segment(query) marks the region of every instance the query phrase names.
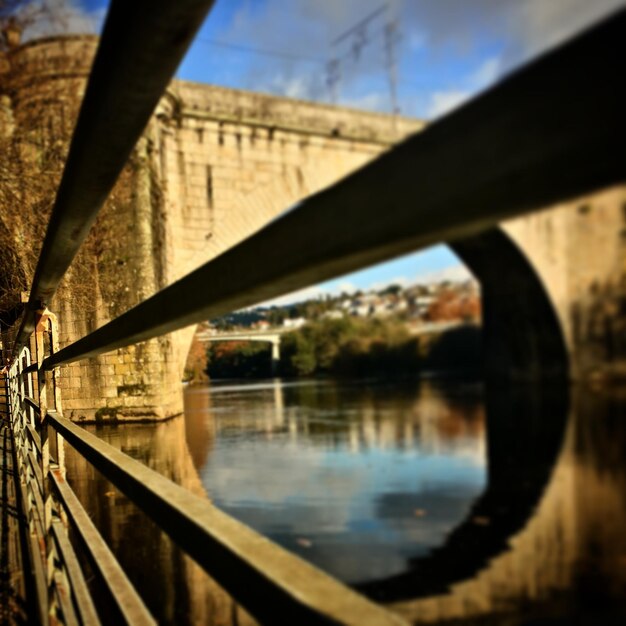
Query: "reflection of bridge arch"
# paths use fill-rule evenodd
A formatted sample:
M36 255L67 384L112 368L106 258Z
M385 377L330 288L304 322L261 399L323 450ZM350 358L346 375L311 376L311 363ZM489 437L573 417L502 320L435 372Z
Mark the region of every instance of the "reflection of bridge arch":
M412 559L407 572L382 580L365 583L359 586L360 591L379 601L390 602L409 601L447 593L451 585L470 580L494 558L508 550L511 540L527 525L552 478L553 470L562 448L568 411L567 395L564 390L540 394L536 388L523 387L502 389L487 395L487 439L489 482L484 494L477 500L466 519L449 534L445 544L426 556Z
M495 389L487 398L487 423L489 482L486 491L473 507L468 518L449 535L446 544L426 557L412 560L409 572L381 581L364 584L361 589L378 600L393 601L419 598L445 592L450 585L470 578L483 568L489 560L506 549L509 540L526 525L550 480L552 470L561 448L567 412L566 391L548 395L536 389L523 388L505 393ZM483 335L486 375L489 381L501 379L565 381L568 373L568 358L560 322L538 275L524 255L502 229L493 229L472 237L452 243L451 247L472 271L480 282L483 301ZM556 389L567 389L563 384L557 384Z

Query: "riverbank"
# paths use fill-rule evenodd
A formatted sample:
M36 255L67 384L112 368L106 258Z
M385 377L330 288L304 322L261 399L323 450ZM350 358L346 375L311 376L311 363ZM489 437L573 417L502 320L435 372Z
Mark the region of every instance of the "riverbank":
M272 372L270 348L267 344L230 342L210 346L207 350L207 372L211 379L234 378L266 378L274 374L289 378L326 375L343 378L370 376L401 378L436 372L452 376L458 375L480 377L482 368L481 333L477 325L469 324L443 332L412 337L405 323L394 320L345 318L337 320L322 320L309 323L297 330L283 335L281 345L281 356L277 371Z

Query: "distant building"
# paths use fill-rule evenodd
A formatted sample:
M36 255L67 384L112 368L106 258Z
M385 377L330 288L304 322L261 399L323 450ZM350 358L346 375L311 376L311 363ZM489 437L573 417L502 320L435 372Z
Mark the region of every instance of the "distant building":
M322 315L323 320L324 319L342 319L344 316L344 312L343 312L339 310L331 310L326 312Z
M287 328L296 329L302 327L308 321L303 317L299 317L297 318L286 318L283 322L283 327Z
M358 317L366 317L370 314L371 308L370 304L354 304L349 310L350 315Z

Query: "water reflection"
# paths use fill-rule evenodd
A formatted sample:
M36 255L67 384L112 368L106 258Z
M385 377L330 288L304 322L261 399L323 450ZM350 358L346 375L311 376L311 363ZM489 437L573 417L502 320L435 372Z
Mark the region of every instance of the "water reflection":
M563 394L549 390L511 389L489 394L485 403L478 387L382 384L378 383L230 384L207 389L189 388L186 393L186 417L163 424L98 428L97 434L197 493L206 492L216 504L284 545L386 603L414 623L552 623L559 620L593 624L624 624L626 611L626 398L603 393L577 391L569 407ZM68 454L68 474L79 495L162 624L249 623L241 609L120 494L75 456Z
M487 396L488 481L482 494L473 504L466 518L458 521L454 529L440 545L426 555L413 557L403 573L372 584L360 585L362 591L379 600L386 601L429 596L447 592L452 584L469 579L485 567L491 558L501 553L507 545L508 540L524 527L541 498L561 449L568 412L567 390L563 388L554 390L522 386L499 390Z
M203 414L194 411L195 419L204 419L213 437L211 454L199 469L203 484L218 506L282 545L350 584L404 572L410 559L443 542L456 523L466 515L476 497L483 491L486 481L484 413L478 389L470 387L450 389L446 397L430 385L338 384L331 382L284 385L277 381L273 384L214 387L211 407ZM208 390L195 390L191 394L208 396Z
M66 456L67 478L92 519L113 551L159 624L177 625L194 624L248 625L254 623L241 607L191 559L184 554L156 525L81 457L68 447ZM195 493L207 497L186 445L185 420L181 418L158 424L143 424L87 428L106 441ZM105 598L100 599L99 608L106 615L110 608ZM121 623L117 615L110 614L105 623Z
M489 483L495 485L490 503L485 501L492 487L479 502L497 514L492 518L486 517L486 530L482 539L475 533L466 539L470 544L456 543L455 559L462 564L454 568L452 558L447 558L449 585L447 589L426 593L417 576L403 591L406 599L391 605L415 624L489 623L532 624L563 623L617 625L626 622L626 477L626 399L606 392L600 393L579 390L574 394L572 406L562 420L558 411L565 407L556 402L541 405L515 393L509 401L511 420L525 417L514 409L518 402L536 411L528 415L527 436L507 460L506 443L514 443L510 436L494 442L500 452ZM493 421L507 422L507 414L493 413ZM485 552L483 562L476 568L475 557L479 551ZM446 565L446 555L437 565ZM410 600L410 595L427 598ZM551 450L557 453L550 462ZM542 482L544 487L533 497ZM436 551L431 560L438 561ZM467 563L475 565L467 570Z

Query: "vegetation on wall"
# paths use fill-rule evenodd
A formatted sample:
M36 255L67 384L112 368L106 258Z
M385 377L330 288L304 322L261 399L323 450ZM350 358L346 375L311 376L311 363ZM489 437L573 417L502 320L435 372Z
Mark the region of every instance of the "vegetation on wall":
M19 43L19 31L41 17L49 19L46 7L37 9L41 3L0 0L0 167L0 319L5 328L13 323L21 311L22 294L30 286L65 163L86 80L80 74L64 76L57 80L40 80L28 74L28 67L13 67L13 50ZM137 171L146 171L149 178L148 203L158 204L158 190L151 172L153 159L144 146L142 154L134 152L60 286L57 299L47 304L55 309L71 310L73 320L98 325L135 304L133 297L147 287L145 272L138 272L128 256L128 235L136 230L130 206L138 202Z

